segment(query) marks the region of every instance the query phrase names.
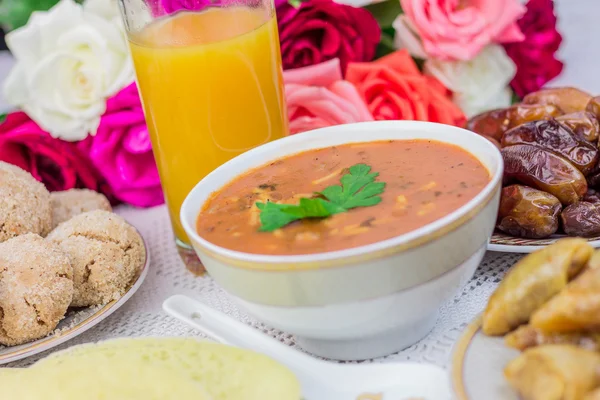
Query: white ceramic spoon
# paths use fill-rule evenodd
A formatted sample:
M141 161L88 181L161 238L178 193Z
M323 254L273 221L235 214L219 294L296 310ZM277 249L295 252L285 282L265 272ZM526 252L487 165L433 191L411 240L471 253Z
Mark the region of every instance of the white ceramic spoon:
M448 400L452 398L448 376L444 370L436 366L416 363L379 363L341 364L319 360L288 346L253 328L188 297L181 295L175 295L164 302L163 307L166 312L222 343L252 350L265 354L290 368L297 376L301 384L305 400Z

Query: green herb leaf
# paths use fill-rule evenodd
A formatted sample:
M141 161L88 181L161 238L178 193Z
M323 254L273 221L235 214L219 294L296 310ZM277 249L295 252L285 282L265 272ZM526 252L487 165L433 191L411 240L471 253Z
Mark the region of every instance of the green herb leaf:
M353 165L349 170L349 174L344 175L341 179L342 186L331 186L323 190L321 194L331 202L347 210L353 208L363 206L371 206L379 203L382 199L374 196L383 193L386 184L382 182L374 182L379 173L370 173L371 169L368 165L362 164Z
M270 232L280 228L298 219L295 215L284 212L284 209L290 207L298 207L293 205L278 204L270 202L265 203L256 203L257 207L261 210L260 217L261 226L260 231Z
M341 177L341 185L334 185L326 188L318 194L326 198L302 198L298 205L268 203L255 203L260 211L260 220L261 224L260 231L269 232L280 228L294 221L309 218L323 218L347 211L352 208L372 206L382 202L378 195L384 192L385 182L374 182L379 173L371 173L371 167L364 164L357 164L349 168L348 173Z

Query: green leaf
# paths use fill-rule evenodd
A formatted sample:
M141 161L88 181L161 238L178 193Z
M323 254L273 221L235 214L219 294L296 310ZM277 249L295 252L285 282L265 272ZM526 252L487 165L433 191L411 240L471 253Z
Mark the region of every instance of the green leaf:
M413 57L413 59L419 70L423 71L424 65L426 60L419 58Z
M301 198L298 205L271 203L256 203L260 213L261 231L268 232L281 228L294 221L309 218L323 218L340 213L346 212L351 208L373 206L380 203L382 199L378 195L383 193L386 184L382 182L374 182L379 173L371 173L371 167L365 164L356 164L348 169L349 173L342 176L340 185L329 186L318 194L326 198Z
M394 36L387 33L382 32L381 38L376 49L375 59L378 59L394 52L396 49L394 45Z
M0 114L0 124L2 124L6 119L8 115L7 113L3 113L5 114Z
M402 13L402 9L399 0L387 0L379 3L370 4L364 7L367 10L373 15L382 29L386 28L391 27L393 22L398 15Z
M331 202L345 209L362 206L375 205L368 198L382 193L386 183L374 183L375 179L379 174L377 173L370 173L371 169L368 165L362 164L353 165L349 170L349 174L344 175L341 179L342 186L331 186L323 190L321 194ZM362 192L368 190L364 193Z
M59 0L0 0L0 24L8 31L16 29L25 25L28 21L32 12L37 11L47 11L56 4Z
M301 0L288 0L288 4L295 8L299 8L301 5Z
M260 217L261 226L259 231L269 232L280 228L300 218L288 213L284 212L285 207L296 207L298 206L277 204L270 202L265 203L256 203L258 208L261 210Z
M516 94L513 90L511 100L511 104L516 104L521 102L523 100Z

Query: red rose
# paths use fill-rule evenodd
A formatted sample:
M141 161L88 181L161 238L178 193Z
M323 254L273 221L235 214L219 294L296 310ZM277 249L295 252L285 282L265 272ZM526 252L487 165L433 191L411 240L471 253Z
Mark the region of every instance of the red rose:
M336 3L331 0L309 0L304 2L297 8L286 2L278 2L277 13L283 64L284 69L297 68L317 64L335 58L339 58L343 73L350 61L369 61L373 59L381 34L380 28L376 20L367 10L346 5Z
M75 188L86 188L101 192L111 198L111 191L85 155L78 150L75 142L68 142L54 138L42 129L23 112L16 112L8 115L6 120L0 126L0 160L16 165L29 172L39 181L45 184L49 191L60 191Z
M554 12L552 0L530 0L527 4L527 13L517 22L525 37L524 41L505 45L506 52L515 63L517 67L517 72L511 84L518 96L523 97L527 94L538 90L546 83L560 74L564 64L554 57L563 39L556 29L557 20Z

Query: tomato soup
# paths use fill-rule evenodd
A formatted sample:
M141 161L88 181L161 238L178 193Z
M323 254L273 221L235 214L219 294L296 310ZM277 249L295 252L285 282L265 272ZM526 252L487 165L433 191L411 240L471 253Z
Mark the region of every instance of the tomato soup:
M473 155L456 146L431 140L397 140L356 143L312 150L288 156L249 171L235 179L216 192L207 200L198 216L197 229L200 236L212 243L228 249L255 254L286 255L311 254L346 249L369 244L409 232L432 222L456 210L477 195L490 180L489 172ZM269 232L261 231L260 210L256 203L298 204L301 198L315 199L321 196L316 194L333 185L340 185L340 179L356 164L368 165L373 173L378 173L375 181L385 183L380 202L374 205L353 208L324 218L307 218L295 221Z

